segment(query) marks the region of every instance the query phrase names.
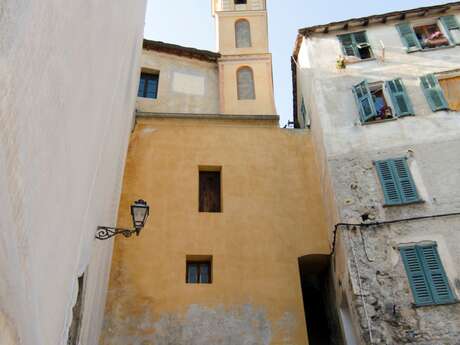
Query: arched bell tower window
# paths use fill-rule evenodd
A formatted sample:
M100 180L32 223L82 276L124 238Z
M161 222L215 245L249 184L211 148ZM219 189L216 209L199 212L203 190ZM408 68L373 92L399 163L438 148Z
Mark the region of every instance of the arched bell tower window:
M236 48L242 48L251 47L251 38L250 25L249 21L245 20L246 19L241 19L235 22L235 32Z
M255 94L254 81L253 72L251 68L246 66L247 67L242 67L237 70L237 84L238 100L250 100L255 99Z

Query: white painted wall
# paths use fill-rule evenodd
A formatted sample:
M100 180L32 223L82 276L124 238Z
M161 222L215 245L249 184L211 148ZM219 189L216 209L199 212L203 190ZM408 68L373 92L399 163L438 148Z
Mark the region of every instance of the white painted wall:
M115 225L121 182L137 87L145 7L145 0L118 1L106 0L89 1L83 0L61 1L2 0L0 18L0 141L0 343L30 345L65 345L77 289L77 277L87 270L87 286L81 344L96 345L101 328L112 245L111 241L99 242L94 239L97 225Z

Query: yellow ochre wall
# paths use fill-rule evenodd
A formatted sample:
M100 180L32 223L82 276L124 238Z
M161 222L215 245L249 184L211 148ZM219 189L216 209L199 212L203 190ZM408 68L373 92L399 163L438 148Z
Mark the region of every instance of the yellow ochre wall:
M266 11L240 11L238 12L220 12L217 14L218 46L218 51L223 55L259 54L268 53L268 40L267 15ZM236 48L235 35L235 24L239 19L244 19L248 21L250 25L251 35L251 47L245 48Z
M233 59L230 57L226 57L219 60L219 69L220 97L221 112L225 114L236 114L243 115L247 114L258 115L272 115L276 114L274 99L273 83L272 78L272 63L270 54L265 54L254 59ZM252 68L254 80L255 99L251 100L238 100L237 85L237 73L238 69L247 66Z
M329 254L329 247L319 187L320 183L314 161L311 137L307 131L279 129L276 121L249 120L138 118L130 143L120 207L118 226L131 226L129 204L141 197L151 205L150 217L139 238L116 238L103 334L99 345L305 345L307 341L297 258L310 254ZM221 166L223 213L198 213L198 176L199 166ZM185 283L186 255L212 255L212 285L190 285Z

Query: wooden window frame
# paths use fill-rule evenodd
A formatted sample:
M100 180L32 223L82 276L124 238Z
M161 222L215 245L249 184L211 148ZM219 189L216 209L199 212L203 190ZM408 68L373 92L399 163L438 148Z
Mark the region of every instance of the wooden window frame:
M152 99L156 99L158 98L159 80L159 73L154 73L146 72L142 71L141 74L139 83L138 96L139 97ZM149 81L156 81L156 87L154 97L149 97L147 96L147 92L148 88L147 87L147 82ZM142 94L140 96L140 86L141 80L144 80L144 86Z
M198 211L201 213L222 213L222 206L223 202L222 197L222 168L215 166L200 166L198 174ZM218 189L214 191L217 194L214 199L218 201L215 208L206 207L206 203L203 201L204 197L204 185L202 184L202 180L206 174L218 174Z
M186 275L185 280L186 284L212 284L212 280L213 276L212 271L212 257L208 257L208 259L193 259L187 258L186 261ZM191 265L197 265L197 282L190 282L189 279L189 270ZM206 264L208 271L208 281L206 282L202 282L200 281L201 271L201 267Z

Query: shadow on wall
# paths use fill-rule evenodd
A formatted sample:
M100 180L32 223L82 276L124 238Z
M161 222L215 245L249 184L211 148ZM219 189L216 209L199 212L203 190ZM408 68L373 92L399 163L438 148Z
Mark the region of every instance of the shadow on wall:
M330 255L309 255L298 258L305 315L305 319L307 326L309 345L343 345L344 343L340 331L339 320L337 312L330 260Z

